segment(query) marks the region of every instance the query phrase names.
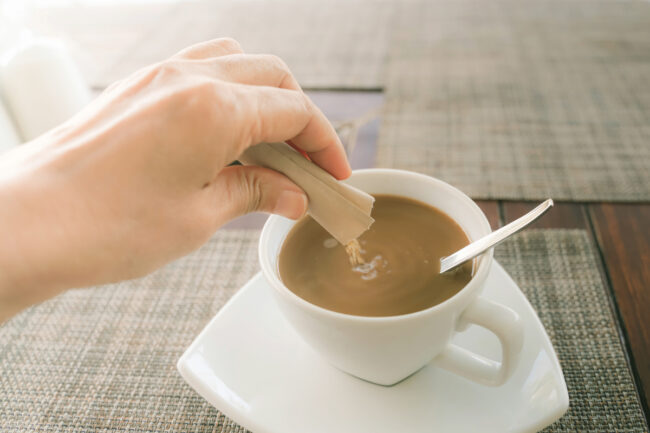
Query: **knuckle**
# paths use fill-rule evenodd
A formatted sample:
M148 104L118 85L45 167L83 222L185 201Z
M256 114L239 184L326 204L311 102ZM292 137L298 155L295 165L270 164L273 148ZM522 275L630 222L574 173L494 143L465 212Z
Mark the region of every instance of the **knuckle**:
M225 125L233 134L232 138L238 147L238 152L242 152L248 146L255 144L263 129L263 116L261 116L262 106L266 103L263 96L258 95L258 94L236 84L225 83L220 86L218 101L219 112L227 114L218 118L228 121L228 125Z
M225 37L214 40L215 45L227 52L238 53L242 53L243 51L241 45L234 39L229 37Z
M232 130L236 130L242 122L243 112L243 105L233 86L229 84L221 83L213 86L209 97L215 119L216 118L229 123L223 127L228 127Z
M164 61L149 65L138 70L125 79L116 82L107 88L105 92L122 91L135 91L144 89L150 87L156 88L160 86L166 86L174 79L171 77L179 74L178 66L174 62Z
M288 66L284 60L277 56L272 54L266 54L262 57L264 62L270 65L270 69L274 71L278 76L278 86L282 86L286 79L292 76L291 72Z
M313 116L317 110L317 109L312 100L304 92L300 92L300 101L302 105L302 111L310 116Z
M182 65L182 61L177 59L168 59L159 64L159 69L161 73L172 75L177 75L181 73L183 69Z
M296 116L299 116L300 120L305 122L306 126L308 119L313 118L316 109L317 109L309 97L305 93L301 92L296 94L294 100L296 105L295 110Z
M213 110L214 94L215 93L213 84L207 80L198 80L196 83L176 92L174 96L176 100L174 102L180 107L186 108L191 116L198 116L198 118L202 118L211 114L211 110Z
M227 153L236 157L249 145L255 136L251 135L257 130L256 102L248 92L231 83L216 81L207 78L201 80L184 91L184 95L179 95L177 106L185 107L184 114L188 127L194 128L195 132L200 130L204 138L200 140L217 152L227 151L213 144L218 142L231 147Z
M271 54L262 54L262 59L271 65L274 69L288 73L289 73L289 68L285 61L277 55Z
M108 94L114 91L119 88L123 87L125 82L127 82L127 79L122 79L114 82L109 85L103 92L104 94ZM139 71L132 75L136 77Z
M207 79L201 79L192 88L191 92L195 95L194 99L198 109L207 114L214 114L215 107L216 103L215 102L219 96L217 92L215 84L211 81Z
M214 124L219 115L215 97L216 91L213 84L209 80L194 78L195 82L190 84L185 83L169 93L166 97L166 104L168 108L166 119L173 122L177 125L176 134L193 137L184 141L186 145L202 149L206 151L214 147Z
M245 142L246 145L251 145L256 144L260 137L262 137L266 127L265 124L264 117L262 113L262 106L264 103L261 98L251 101L251 105L255 108L253 108L254 115L249 123L248 132L248 137L246 137Z
M159 79L162 71L162 62L149 65L137 71L128 78L133 81L142 85L149 84Z
M242 210L245 213L253 212L261 209L263 193L263 184L260 178L257 174L255 170L247 170L239 170L240 181L239 183L245 191L242 191L242 197L246 198L243 203Z
M219 73L225 73L226 77L231 75L240 73L243 64L246 58L246 55L239 53L230 54L223 56L217 58L214 62L217 68L217 76L222 75Z
M154 80L168 80L176 78L180 76L184 73L184 66L182 60L171 58L164 61L158 63L152 66L149 73L153 76Z

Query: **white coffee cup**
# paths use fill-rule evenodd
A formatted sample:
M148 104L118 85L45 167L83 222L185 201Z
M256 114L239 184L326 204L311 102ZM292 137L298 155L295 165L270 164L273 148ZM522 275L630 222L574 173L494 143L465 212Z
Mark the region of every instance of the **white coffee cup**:
M295 222L279 216L271 216L265 224L259 243L259 257L262 271L284 316L303 339L335 367L356 377L381 385L393 385L430 363L471 380L487 385L496 386L503 384L511 375L518 362L523 342L522 324L516 312L505 306L480 297L493 260L493 251L489 250L478 258L474 276L467 285L454 296L440 304L414 313L383 317L364 317L334 312L310 303L296 295L284 285L279 275L278 257L285 238ZM354 172L347 183L371 194L390 194L413 198L442 210L458 223L473 242L491 231L487 218L477 205L461 191L435 178L412 172L389 169L368 169ZM500 363L449 343L455 332L464 330L468 324L475 324L486 328L497 336L503 349Z

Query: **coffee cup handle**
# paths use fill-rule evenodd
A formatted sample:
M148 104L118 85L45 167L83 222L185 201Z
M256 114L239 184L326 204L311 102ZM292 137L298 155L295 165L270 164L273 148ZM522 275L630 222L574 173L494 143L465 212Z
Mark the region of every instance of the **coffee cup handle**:
M490 386L500 386L511 376L520 359L523 343L523 324L518 314L508 307L480 297L472 302L461 315L457 323L456 329L463 332L469 324L475 324L485 328L495 334L500 341L502 349L502 362L497 362L450 343L434 360L435 365L453 373L482 384Z

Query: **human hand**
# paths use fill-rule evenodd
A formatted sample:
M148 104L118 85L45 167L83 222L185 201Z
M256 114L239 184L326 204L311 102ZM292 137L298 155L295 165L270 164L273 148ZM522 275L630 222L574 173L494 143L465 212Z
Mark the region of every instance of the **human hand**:
M340 180L349 176L350 170L341 143L327 120L302 91L284 63L272 55L245 55L237 43L229 39L220 39L192 46L167 60L141 70L112 86L70 121L0 158L0 225L9 232L5 250L0 249L0 269L12 270L0 278L0 297L21 308L69 288L104 283L141 276L203 244L224 222L250 211L266 211L297 219L306 212L307 201L303 192L285 176L266 168L246 166L225 167L248 147L261 142L290 141L308 153L312 160ZM23 293L17 298L6 297L7 293Z

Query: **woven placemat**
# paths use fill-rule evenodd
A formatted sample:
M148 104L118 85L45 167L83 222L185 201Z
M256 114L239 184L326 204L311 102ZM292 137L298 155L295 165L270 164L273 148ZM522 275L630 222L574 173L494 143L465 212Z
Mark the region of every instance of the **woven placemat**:
M529 299L550 336L563 370L570 397L570 408L562 418L544 431L549 433L572 432L648 432L639 399L619 337L606 290L599 273L595 249L586 231L575 229L534 229L518 234L495 249L495 256Z
M497 0L488 2L458 1L421 2L418 8L404 6L396 15L386 74L386 113L381 125L377 165L409 169L430 174L459 186L474 198L541 199L550 196L557 199L583 201L650 201L650 28L650 3L634 1L537 1Z
M105 71L95 78L95 85L104 86L129 74L140 67L163 60L186 46L209 39L228 36L238 40L247 53L272 53L284 59L302 86L306 88L379 88L383 83L384 65L393 4L389 1L373 0L354 1L338 0L325 2L313 1L279 0L269 1L262 0L240 1L229 0L218 2L183 2L160 21L154 30L145 34L127 50L122 58L107 67Z
M174 367L177 359L198 333L231 295L257 271L256 244L259 231L223 230L199 251L145 278L110 286L70 292L20 314L0 328L0 432L87 432L91 431L184 432L245 432L213 408L184 383ZM560 358L570 393L571 407L566 415L546 431L554 432L598 431L643 432L647 430L599 273L593 248L586 232L579 230L530 230L508 241L497 249L497 257L530 299L547 329Z
M207 244L196 252L144 278L104 287L72 291L22 313L0 328L0 432L199 432L240 433L246 431L218 412L184 382L175 368L178 358L208 322L232 295L258 271L257 250L258 230L222 230Z

